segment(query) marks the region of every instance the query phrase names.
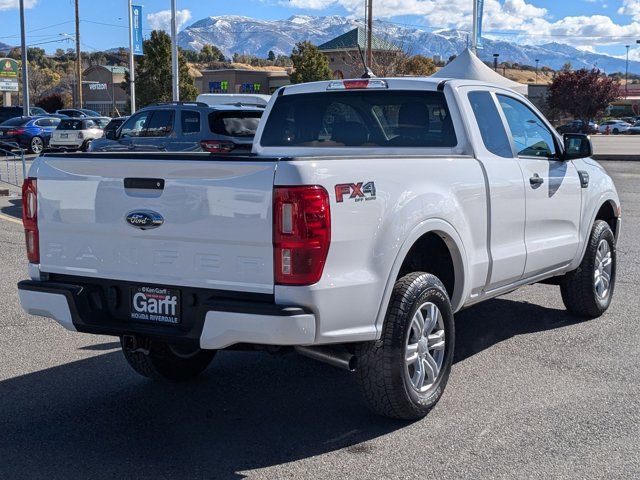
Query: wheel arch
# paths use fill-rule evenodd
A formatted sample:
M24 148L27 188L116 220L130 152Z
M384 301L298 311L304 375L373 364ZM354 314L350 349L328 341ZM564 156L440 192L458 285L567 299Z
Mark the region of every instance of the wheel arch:
M437 276L443 281L450 297L453 311L457 311L462 306L467 295L467 264L466 254L461 237L453 226L445 220L439 219L430 219L417 226L407 237L397 253L386 283L382 300L379 309L376 321L376 327L379 335L380 334L395 282L400 276L415 270L408 268L411 264L420 267L426 267L426 271ZM445 259L424 256L421 247L436 247L439 255L446 255ZM450 275L441 275L446 278L442 278L437 274L447 267L453 267Z

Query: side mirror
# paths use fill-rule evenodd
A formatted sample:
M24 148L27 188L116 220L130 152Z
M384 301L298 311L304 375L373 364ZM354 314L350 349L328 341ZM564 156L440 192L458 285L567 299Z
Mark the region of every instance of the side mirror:
M111 130L111 129L106 131L105 138L111 140L115 140L117 139L116 130Z
M568 133L563 135L564 145L564 160L569 160L585 158L592 156L593 152L592 144L590 138L586 134Z

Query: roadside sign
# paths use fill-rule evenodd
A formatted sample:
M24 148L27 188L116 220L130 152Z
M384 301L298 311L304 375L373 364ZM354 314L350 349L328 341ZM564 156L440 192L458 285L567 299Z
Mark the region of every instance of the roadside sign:
M142 21L142 5L132 5L132 28L133 50L133 55L143 55L143 44Z
M0 58L0 91L19 91L18 82L19 65L17 61L9 58Z

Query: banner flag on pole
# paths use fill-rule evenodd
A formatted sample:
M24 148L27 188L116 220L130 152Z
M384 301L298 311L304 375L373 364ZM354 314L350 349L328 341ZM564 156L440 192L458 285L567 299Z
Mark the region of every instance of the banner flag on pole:
M477 31L476 48L483 48L482 43L482 28L483 12L484 0L477 0Z
M143 50L143 43L142 20L142 5L132 5L132 25L133 47L133 55L144 55Z

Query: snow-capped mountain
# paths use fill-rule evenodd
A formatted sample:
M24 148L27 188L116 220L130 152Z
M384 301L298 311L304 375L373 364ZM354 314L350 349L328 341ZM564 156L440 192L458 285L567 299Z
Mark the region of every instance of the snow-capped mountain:
M240 16L221 16L204 18L185 28L178 36L179 45L186 49L198 50L205 44L214 44L230 57L235 53L253 54L265 58L271 49L277 55L289 55L297 41L308 40L315 44L319 44L364 24L360 21L339 16L316 17L297 15L284 20L261 20ZM484 48L478 52L483 60L492 61L494 52L500 54L499 60L528 65L535 65L535 60L539 59L540 65L558 69L568 62L575 68L591 68L595 66L608 72L625 72L625 59L579 50L565 44L553 43L542 45L524 45L502 40L493 40L484 38ZM414 27L406 27L380 21L374 24L375 34L401 47L410 54L439 55L444 59L461 52L467 45L468 32L452 30L429 31ZM629 72L640 73L640 62L629 61Z

